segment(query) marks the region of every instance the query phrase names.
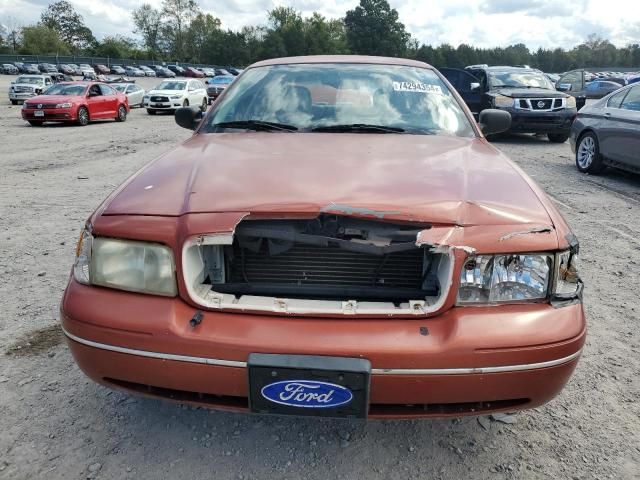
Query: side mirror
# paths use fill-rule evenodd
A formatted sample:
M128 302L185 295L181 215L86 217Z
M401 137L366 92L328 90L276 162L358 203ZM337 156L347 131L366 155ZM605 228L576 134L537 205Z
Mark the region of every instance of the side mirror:
M560 83L556 85L556 89L559 91L566 92L571 90L571 84L561 83Z
M203 117L203 112L197 107L190 106L188 107L183 107L176 109L174 117L177 124L182 127L186 129L195 130L199 124Z
M11 85L14 85L16 82L15 81L11 81Z
M507 131L511 126L511 114L506 111L495 109L484 109L479 116L479 125L481 130L485 136L488 135L501 133Z
M470 90L471 92L475 92L479 90L480 88L480 83L476 82L472 82L471 84L470 82Z

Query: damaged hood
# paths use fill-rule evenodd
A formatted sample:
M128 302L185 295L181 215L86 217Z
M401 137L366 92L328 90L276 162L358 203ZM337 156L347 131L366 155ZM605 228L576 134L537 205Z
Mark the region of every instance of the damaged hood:
M493 91L501 95L513 98L564 98L570 96L560 91L538 88L497 88Z
M179 216L188 213L237 212L280 216L312 215L324 212L373 218L465 226L482 225L551 225L549 214L527 179L506 157L482 139L427 135L300 133L255 133L197 134L143 169L110 197L100 213L106 215Z

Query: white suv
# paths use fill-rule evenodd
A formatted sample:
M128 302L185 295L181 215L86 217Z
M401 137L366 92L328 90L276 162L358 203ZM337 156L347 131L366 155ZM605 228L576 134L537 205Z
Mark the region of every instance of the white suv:
M143 103L149 114L154 114L158 111L175 111L177 108L185 106L199 106L204 112L207 108L208 101L206 88L200 80L190 79L169 79L162 82L144 96Z

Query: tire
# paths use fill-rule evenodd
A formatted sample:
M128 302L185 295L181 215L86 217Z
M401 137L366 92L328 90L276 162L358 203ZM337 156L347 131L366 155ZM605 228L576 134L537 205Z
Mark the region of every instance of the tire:
M43 125L43 121L28 120L29 124L34 127L39 127Z
M117 115L115 120L118 122L125 122L127 118L127 113L126 109L124 105L120 105L117 111Z
M183 103L183 107L187 107L189 106L189 102L186 98Z
M200 108L202 112L206 112L206 111L208 107L208 101L207 97L204 97Z
M17 105L18 103L18 101L16 100L11 100L12 105Z
M84 126L88 125L89 121L89 113L86 107L81 107L78 109L77 118L77 124L81 126Z
M549 133L551 134L547 134L548 140L553 143L563 143L567 141L569 137L569 133L559 133L553 134Z
M151 109L147 109L147 113L150 115L155 115L156 113L156 111Z
M597 174L603 171L605 167L602 161L602 157L599 151L599 146L597 138L593 132L589 131L580 136L576 146L576 167L581 173Z

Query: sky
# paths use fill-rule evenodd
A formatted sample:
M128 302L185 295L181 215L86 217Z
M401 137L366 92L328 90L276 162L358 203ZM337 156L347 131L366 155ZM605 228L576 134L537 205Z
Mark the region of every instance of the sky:
M408 30L419 42L434 45L448 43L454 46L464 43L484 48L524 43L531 49L563 47L570 48L583 42L589 34L594 33L619 46L640 42L640 0L609 3L605 0L389 0L392 7L398 10L400 18ZM307 16L316 10L328 18L338 18L358 4L359 0L196 0L204 11L221 19L223 28L237 30L246 25L262 25L266 23L266 12L277 6L290 6ZM141 0L70 0L98 39L111 35L135 36L130 12L145 1ZM16 21L24 25L37 22L42 11L52 2L48 0L0 0L0 25ZM145 0L155 6L160 6L162 0Z

